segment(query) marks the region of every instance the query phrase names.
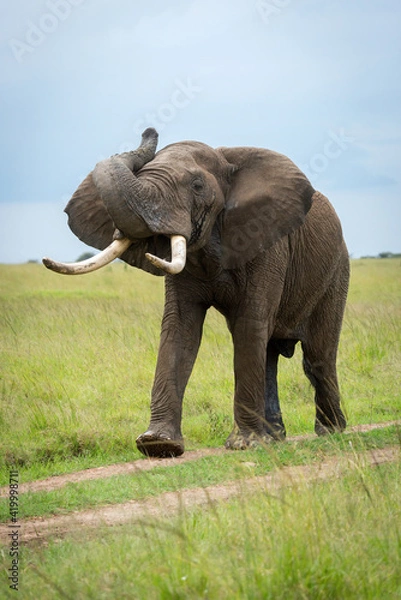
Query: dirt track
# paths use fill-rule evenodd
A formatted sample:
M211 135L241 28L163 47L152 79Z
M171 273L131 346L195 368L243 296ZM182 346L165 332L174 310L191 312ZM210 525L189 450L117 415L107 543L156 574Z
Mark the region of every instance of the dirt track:
M61 488L69 483L75 483L92 480L106 478L118 475L132 474L138 471L147 471L159 466L166 467L173 466L205 457L209 456L222 454L227 451L223 448L209 449L190 451L185 452L183 456L177 458L163 459L141 459L128 463L123 463L111 465L103 467L92 468L77 472L58 476L54 476L41 480L24 483L19 484L19 493L46 491L50 491ZM388 427L392 425L401 425L401 421L390 421L384 423L354 426L348 429L345 433L364 432ZM290 442L299 441L307 439L312 439L316 436L312 434L290 437L286 440ZM0 497L7 497L9 492L8 486L0 487Z
M260 488L269 494L284 486L294 485L303 480L313 481L341 476L346 471L364 464L373 465L399 460L400 456L400 446L365 452L360 456L334 457L317 464L279 469L265 476L253 477L245 480L202 488L186 489L176 492L170 492L141 501L133 501L51 517L20 520L20 539L26 543L44 543L49 536L59 537L79 529L97 527L102 524L106 526L115 526L152 516L154 518L163 518L181 510L225 500L241 493L250 493ZM115 475L133 473L137 471L149 470L157 466L167 467L198 459L206 456L223 454L224 448L188 452L179 458L158 460L144 459L129 463L91 469L72 474L53 477L43 480L20 485L19 493L54 490L62 487L68 483L111 477ZM366 431L401 423L396 421L375 425L353 427L350 431ZM0 543L8 543L9 524L2 524L0 528ZM293 441L309 438L313 436L301 436L289 439ZM9 488L1 488L0 495L5 496Z

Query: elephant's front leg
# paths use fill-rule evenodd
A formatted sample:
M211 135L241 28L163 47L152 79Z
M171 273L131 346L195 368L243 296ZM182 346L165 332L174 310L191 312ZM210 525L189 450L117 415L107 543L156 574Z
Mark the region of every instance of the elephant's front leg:
M269 442L272 438L266 434L265 423L265 391L266 353L268 337L268 325L251 317L242 317L229 326L233 336L234 350L235 391L234 402L234 415L235 425L233 430L226 442L226 448L233 449L243 449L257 445L261 441Z
M167 294L155 378L152 391L151 410L151 418L148 430L137 438L136 443L139 450L147 456L160 457L180 456L184 451L184 444L181 430L182 402L185 388L198 352L206 310L202 305L180 301L174 294Z

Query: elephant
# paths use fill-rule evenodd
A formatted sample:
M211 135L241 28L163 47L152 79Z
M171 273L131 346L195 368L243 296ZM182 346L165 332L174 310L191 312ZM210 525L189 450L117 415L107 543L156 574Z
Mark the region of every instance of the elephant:
M340 401L336 359L349 282L349 257L338 216L329 201L288 157L271 150L254 147L211 147L201 142L185 141L171 144L156 153L158 134L154 128L144 130L139 148L100 161L78 187L65 209L71 230L83 242L102 251L83 263L59 263L47 258L43 259L45 266L60 273L73 274L93 271L119 257L125 262L155 275L165 276L165 302L155 376L151 396L149 428L136 439L137 448L148 457L180 456L185 450L181 428L183 395L197 355L207 310L213 306L224 316L232 338L234 354L234 427L225 444L227 449L243 449L286 438L286 431L280 406L277 382L278 356L292 357L297 343L302 346L304 371L314 389L316 435L323 435L343 431L347 425Z

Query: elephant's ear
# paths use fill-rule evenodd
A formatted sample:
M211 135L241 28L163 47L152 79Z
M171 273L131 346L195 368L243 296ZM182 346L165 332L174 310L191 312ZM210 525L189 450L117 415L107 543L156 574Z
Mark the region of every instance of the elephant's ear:
M225 268L232 269L240 266L256 257L257 254L267 249L284 236L292 232L302 224L310 207L314 190L310 182L291 160L280 154L269 150L243 147L245 148L220 148L228 162L236 167L226 199L226 205L222 218L222 261Z
M65 209L68 216L68 224L74 234L87 245L102 250L111 244L116 227L97 191L91 173L88 174L72 196ZM165 275L162 271L150 263L145 256L146 251L155 254L154 240L150 239L133 243L120 258L132 266L135 266L155 275ZM169 243L165 251L169 251Z

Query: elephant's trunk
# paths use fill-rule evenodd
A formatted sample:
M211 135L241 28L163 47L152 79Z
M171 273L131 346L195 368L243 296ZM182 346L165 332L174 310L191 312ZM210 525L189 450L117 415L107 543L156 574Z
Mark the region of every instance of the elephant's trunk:
M136 150L120 154L119 156L133 173L137 171L154 158L157 146L158 138L158 132L153 128L147 128L143 133L141 143L139 147Z
M98 163L90 176L92 181L116 228L115 240L98 255L86 261L78 263L59 263L47 258L43 259L44 266L61 274L75 274L86 273L99 269L122 255L134 241L161 234L171 238L171 263L148 253L145 255L152 264L170 274L177 274L184 269L186 261L186 238L176 232L172 227L165 227L159 208L155 202L160 193L148 182L138 179L135 173L155 157L158 135L154 129L149 128L143 133L141 144L137 150L114 156ZM73 197L65 209L69 215L75 201Z
M132 239L148 238L152 233L143 216L154 192L150 184L145 184L138 180L135 173L154 157L157 143L158 134L154 129L150 128L143 133L141 145L135 151L114 156L98 163L92 173L92 177L98 193L117 228Z

